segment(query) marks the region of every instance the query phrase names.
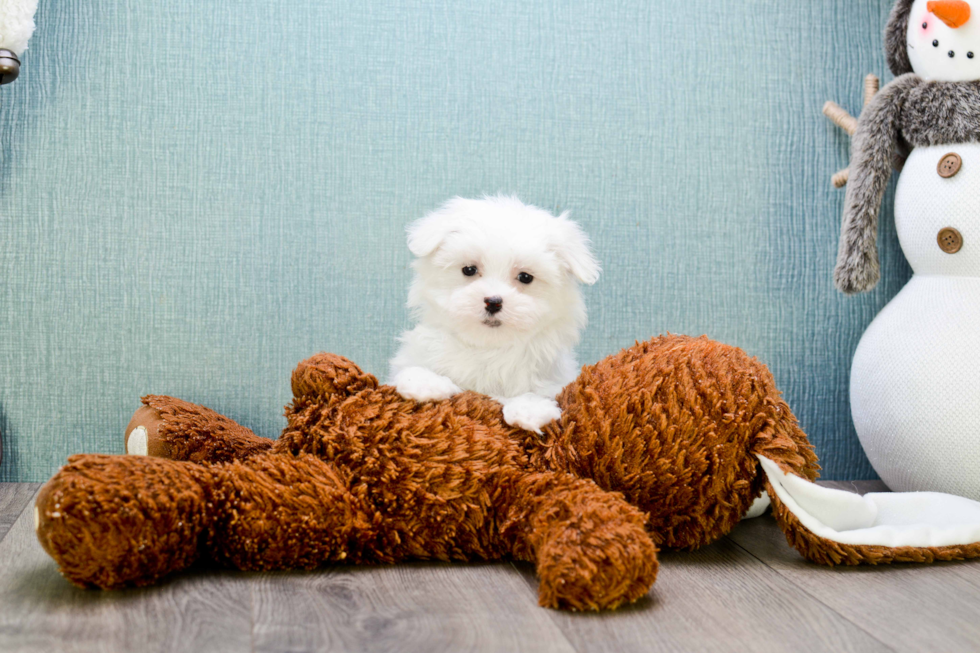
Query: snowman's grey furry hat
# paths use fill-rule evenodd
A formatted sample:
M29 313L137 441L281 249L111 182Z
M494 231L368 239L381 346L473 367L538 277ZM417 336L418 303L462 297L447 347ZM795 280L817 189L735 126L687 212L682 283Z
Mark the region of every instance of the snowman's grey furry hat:
M910 13L914 0L897 0L891 11L884 35L884 44L887 61L889 68L896 77L906 73L912 72L912 67L908 57L907 48L907 32Z

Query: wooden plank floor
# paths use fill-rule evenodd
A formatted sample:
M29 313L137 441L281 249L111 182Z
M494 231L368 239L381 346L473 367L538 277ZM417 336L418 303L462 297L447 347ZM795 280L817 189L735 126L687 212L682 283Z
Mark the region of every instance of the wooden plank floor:
M184 574L156 587L116 592L80 591L63 580L34 537L32 503L37 484L0 484L0 651L171 651L185 653L196 651L397 651L433 653L444 651L754 651L980 651L980 562L830 569L809 564L790 549L770 516L744 522L725 539L694 553L664 552L659 579L647 599L612 613L584 614L545 610L536 606L537 583L531 566L523 564L411 564L374 568L336 567L314 572L254 574L206 570ZM869 484L834 484L853 491L869 490Z

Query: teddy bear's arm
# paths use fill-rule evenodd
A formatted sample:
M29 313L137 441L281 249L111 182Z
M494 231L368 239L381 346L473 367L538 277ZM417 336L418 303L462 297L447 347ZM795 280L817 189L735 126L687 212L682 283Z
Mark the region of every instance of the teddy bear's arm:
M217 463L243 459L270 449L273 441L258 436L249 429L208 408L168 396L150 395L141 399L144 405L135 412L127 428L125 439L126 453L201 463Z
M378 388L378 381L373 375L363 372L355 363L339 355L327 353L319 353L299 363L292 375L291 383L294 399L302 401L326 399L334 395L351 395L366 389Z
M655 545L645 528L646 517L640 510L626 502L622 495L602 490L594 482L563 473L541 472L512 477L504 475L497 484L502 499L499 508L501 512L500 531L505 545L516 558L534 562L540 580L539 603L545 607L583 610L613 608L646 595L655 580L658 567Z

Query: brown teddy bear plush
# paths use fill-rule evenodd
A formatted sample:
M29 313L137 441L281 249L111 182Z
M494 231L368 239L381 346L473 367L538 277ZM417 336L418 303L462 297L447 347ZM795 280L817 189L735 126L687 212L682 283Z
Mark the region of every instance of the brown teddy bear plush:
M420 403L405 399L343 357L322 353L301 363L292 375L293 403L286 408L287 427L277 442L265 439L211 410L169 397L147 396L127 430L127 448L149 456L74 455L40 492L36 503L37 537L68 579L79 586L109 588L149 584L201 560L244 570L312 568L328 563L379 563L413 559L468 560L519 559L536 564L541 606L581 609L612 608L645 595L656 578L658 546L695 549L728 533L767 486L778 518L791 543L810 559L829 564L970 557L980 554L976 543L893 548L847 541L849 530L817 522L805 504L818 468L814 452L764 366L740 350L704 339L668 335L634 346L587 368L559 396L562 418L546 426L542 437L504 424L499 403L468 391L445 401ZM799 504L791 497L794 482L806 483ZM858 509L847 507L850 530Z

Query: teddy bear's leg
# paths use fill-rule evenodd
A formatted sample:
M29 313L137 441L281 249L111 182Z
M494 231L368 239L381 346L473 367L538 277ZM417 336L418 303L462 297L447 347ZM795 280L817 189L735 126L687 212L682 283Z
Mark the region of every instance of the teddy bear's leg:
M361 509L343 476L330 464L311 456L286 456L259 454L245 461L209 466L149 457L89 455L74 456L41 490L36 501L37 535L44 549L55 559L63 575L78 586L108 589L151 584L202 559L245 570L312 568L330 561L387 561L379 515Z
M170 573L190 566L200 556L200 546L209 521L206 486L211 472L201 466L147 457L74 455L40 491L35 503L37 536L42 546L55 559L64 577L79 586L108 588L149 584Z
M617 494L604 491L591 481L560 473L544 472L504 479L497 485L505 503L500 529L502 538L515 557L535 563L540 581L539 603L545 607L583 610L613 608L646 595L655 580L658 567L656 546L645 529L645 515Z
M142 399L143 405L134 414L125 432L126 453L202 463L216 463L242 459L269 450L273 441L258 436L248 429L208 408L171 397L150 395Z

